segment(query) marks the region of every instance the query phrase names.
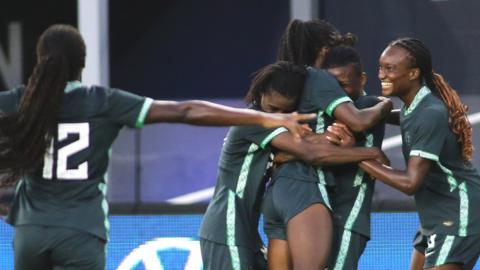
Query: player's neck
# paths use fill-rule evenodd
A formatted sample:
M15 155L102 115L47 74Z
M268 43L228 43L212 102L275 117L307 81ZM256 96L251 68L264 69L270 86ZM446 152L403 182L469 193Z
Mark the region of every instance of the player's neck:
M404 103L406 107L409 107L422 87L422 85L418 84L419 85L415 84L415 85L411 87L407 92L406 90L406 94L399 98L404 102Z

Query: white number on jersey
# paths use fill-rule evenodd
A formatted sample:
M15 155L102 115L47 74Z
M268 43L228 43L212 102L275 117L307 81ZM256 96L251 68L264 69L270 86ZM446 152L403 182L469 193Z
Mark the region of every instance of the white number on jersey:
M67 162L69 157L89 147L89 123L71 123L67 124L61 123L58 126L58 141L60 142L68 138L68 134L78 134L79 139L57 150L57 158L56 179L74 180L86 180L88 177L88 162L86 161L82 163L75 169L68 169ZM43 178L48 179L52 179L53 163L53 139L45 154L43 172Z

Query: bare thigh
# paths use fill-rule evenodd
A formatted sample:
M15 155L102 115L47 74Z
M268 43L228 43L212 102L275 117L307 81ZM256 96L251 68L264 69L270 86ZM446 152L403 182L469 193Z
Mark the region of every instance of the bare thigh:
M278 239L269 239L268 250L268 269L281 270L290 270L294 268L292 264L289 250L287 241Z
M410 266L410 270L423 270L423 266L424 264L425 258L424 254L420 253L419 251L414 248L412 254Z
M288 245L293 264L294 270L323 270L327 265L330 252L332 233L332 224L330 212L323 204L318 203L312 205L304 210L288 221L287 228L287 237Z

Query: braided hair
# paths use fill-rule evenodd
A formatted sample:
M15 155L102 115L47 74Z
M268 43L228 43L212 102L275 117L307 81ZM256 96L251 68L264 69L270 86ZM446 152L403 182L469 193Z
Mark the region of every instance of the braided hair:
M285 31L282 36L280 42L280 46L278 52L277 60L293 62L298 65L307 66L313 66L317 58L319 52L324 48L330 48L339 45L354 45L356 42L356 37L350 33L343 35L331 24L326 21L317 19L306 21L295 19L288 24Z
M461 101L457 93L445 80L441 75L433 71L431 54L427 47L420 40L413 38L401 38L391 42L389 46L393 47L393 46L402 48L408 52L410 60L411 66L419 68L425 84L432 90L432 93L439 97L443 101L447 108L449 117L449 125L454 134L457 136L457 141L462 151L462 158L465 160L471 160L473 151L472 140L472 128L467 116L468 108Z
M245 102L248 104L260 104L261 98L264 95L274 91L285 97L298 100L304 87L304 82L306 78L306 67L298 66L292 63L284 61L279 61L277 62L266 66L255 72L249 89L245 98Z
M67 25L53 25L43 32L38 41L36 49L37 57L37 62L26 86L17 111L11 114L0 116L0 186L13 185L20 177L37 169L42 163L47 147L51 142L56 130L61 102L67 82L78 79L85 64L85 44L80 34L74 27Z

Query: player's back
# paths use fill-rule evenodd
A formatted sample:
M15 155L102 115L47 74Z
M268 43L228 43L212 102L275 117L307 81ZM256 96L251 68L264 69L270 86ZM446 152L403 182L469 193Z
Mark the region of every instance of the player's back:
M95 86L89 87L82 86L78 83L67 86L61 104L55 135L47 149L42 165L32 173L23 177L17 187L17 191L8 221L14 225L29 224L71 227L87 231L100 237L106 239L108 229L105 175L108 164L110 147L123 125L136 126L146 99L120 90ZM7 113L12 112L13 106L9 105L2 106L7 99L12 104L18 105L25 89L20 88L0 96L0 108Z

